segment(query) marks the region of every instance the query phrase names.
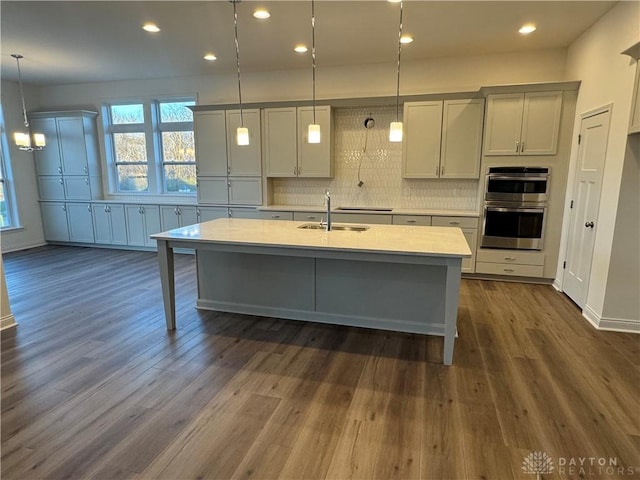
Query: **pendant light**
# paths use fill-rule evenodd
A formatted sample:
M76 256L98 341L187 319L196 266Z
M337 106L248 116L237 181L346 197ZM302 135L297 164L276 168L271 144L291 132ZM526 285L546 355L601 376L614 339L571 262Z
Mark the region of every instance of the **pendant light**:
M18 71L19 86L20 90L23 114L24 124L26 132L14 132L14 141L20 150L31 152L35 150L42 150L46 144L45 135L41 133L35 133L31 134L29 130L29 124L27 116L22 83L20 65L20 59L24 57L19 54L11 54L12 57L16 59Z
M236 135L236 144L239 146L246 146L250 144L248 127L247 129L244 125L243 120L242 98L241 91L240 67L239 54L238 32L237 19L237 13L236 4L242 0L228 0L233 4L234 22L234 32L236 55L237 76L238 82L238 92L240 116L240 127L237 128Z
M312 17L311 15L312 37L312 50L311 54L312 58L312 94L313 116L313 123L308 126L308 143L318 144L321 140L321 134L320 125L316 123L316 77L315 70L316 72L315 51L315 17L314 0L311 0L311 9Z
M396 121L390 123L389 140L391 142L401 142L403 134L403 124L399 120L399 96L400 74L400 69L402 28L403 6L403 1L400 0L400 8L398 42L397 69L397 78L396 101Z

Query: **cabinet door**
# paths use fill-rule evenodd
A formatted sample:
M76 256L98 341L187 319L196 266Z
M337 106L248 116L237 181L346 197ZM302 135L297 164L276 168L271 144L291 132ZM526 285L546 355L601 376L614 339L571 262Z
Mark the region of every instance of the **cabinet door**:
M321 133L321 143L313 144L308 143L308 125L313 123L313 107L299 107L297 110L297 122L298 168L298 176L303 177L321 177L328 178L333 176L332 141L332 115L330 106L321 106L316 108L316 124L320 125Z
M286 108L272 108L264 110L265 134L265 157L267 173L267 177L296 177L298 172L297 157L297 126L296 107L288 107Z
M69 230L69 238L71 242L95 243L92 210L90 204L82 203L83 204L67 203L67 210Z
M133 246L145 246L145 228L143 212L143 207L138 205L125 205L125 212L127 236L127 244Z
M145 232L144 233L144 246L156 247L156 241L148 237L151 235L162 231L160 219L160 210L158 205L142 205L142 214Z
M462 228L462 231L472 253L472 256L469 258L464 258L462 261L462 272L469 273L474 273L475 271L476 248L477 244L477 229Z
M31 120L31 131L45 134L46 146L43 150L34 152L37 172L40 175L59 175L63 173L58 136L57 126L55 118L39 118Z
M127 245L127 236L125 214L123 205L118 205L108 204L109 213L111 230L111 243L118 245Z
M485 124L484 155L518 155L520 143L523 107L524 103L524 94L520 93L514 94L503 94L489 95L487 99L487 104Z
M241 205L260 205L262 202L262 195L261 190L262 182L261 178L243 177L233 178L229 177L229 188L228 192L230 204Z
M484 102L481 98L472 100L445 100L443 106L443 127L441 151L441 157L440 178L479 178L482 135L482 126L484 111Z
M160 214L162 230L163 231L175 229L180 227L180 218L178 212L178 207L174 206L160 206Z
M228 218L228 207L197 207L198 219L198 223L205 222L221 218Z
M211 204L226 204L229 202L228 191L228 177L198 177L197 184L197 189L198 203Z
M226 121L224 111L213 111L211 112L198 112L194 114L194 126L197 168L198 175L205 176L227 175L227 166Z
M69 232L67 220L67 211L65 203L55 202L46 202L41 204L41 208L45 239L49 241L69 241Z
M520 149L520 155L553 155L557 154L557 148L562 102L562 92L535 92L525 94Z
M245 146L238 146L236 142L236 129L241 126L240 110L226 111L227 139L229 174L236 176L261 176L261 136L260 113L259 109L251 109L242 111L243 125L249 130L250 144Z
M408 102L404 104L403 129L404 127L402 159L402 174L404 178L435 178L439 177L442 116L443 101L433 102Z
M102 244L112 244L111 231L111 219L108 212L108 208L106 204L93 204L92 206L94 223L93 222L94 230L94 234L95 242Z
M260 212L253 208L252 209L244 208L229 208L229 218L252 219L261 219Z
M64 181L62 176L38 176L38 186L40 198L43 200L65 200L65 188Z
M85 141L83 119L80 117L64 117L57 119L61 155L63 172L66 175L88 175L87 153Z
M91 191L89 177L87 176L64 176L65 193L67 200L91 200Z
M197 208L194 206L178 206L179 212L180 226L185 226L192 225L198 223L198 219Z

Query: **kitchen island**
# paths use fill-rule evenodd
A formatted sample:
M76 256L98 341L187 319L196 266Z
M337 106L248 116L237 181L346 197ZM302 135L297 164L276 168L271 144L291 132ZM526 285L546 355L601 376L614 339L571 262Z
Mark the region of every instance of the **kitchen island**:
M228 312L444 336L443 364L451 365L453 357L462 258L470 256L471 252L460 228L386 225L372 225L356 232L350 224L346 230L325 231L305 222L269 220L220 219L151 235L157 242L167 329L176 329L173 248L190 248L196 251L198 295L196 308Z

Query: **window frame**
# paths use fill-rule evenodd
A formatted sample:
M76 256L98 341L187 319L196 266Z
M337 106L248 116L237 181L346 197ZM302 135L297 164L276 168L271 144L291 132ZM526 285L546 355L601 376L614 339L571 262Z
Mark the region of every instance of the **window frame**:
M2 184L5 204L8 220L7 225L0 225L0 231L6 231L22 227L21 226L18 212L16 208L17 203L15 197L16 193L14 187L9 154L9 145L6 133L6 127L4 119L4 111L0 103L0 184Z
M197 192L169 192L166 185L165 170L165 164L190 165L195 165L195 157L193 162L164 162L162 146L162 131L194 131L194 122L161 122L160 111L160 104L169 103L192 102L197 105L197 95L182 95L180 96L160 96L105 100L102 107L107 168L109 180L109 194L116 196L128 195L139 196L159 195L164 196L182 196L195 197ZM146 156L146 162L118 162L116 158L115 141L114 133L143 133L145 138ZM147 176L148 188L144 191L136 191L120 190L120 185L118 167L124 165L143 165L147 167ZM126 124L114 124L112 117L112 106L143 105L144 123Z

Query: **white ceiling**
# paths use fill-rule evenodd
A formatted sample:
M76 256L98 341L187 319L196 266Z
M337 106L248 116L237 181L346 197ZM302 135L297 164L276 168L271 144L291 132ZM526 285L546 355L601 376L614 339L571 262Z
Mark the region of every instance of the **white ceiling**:
M233 35L233 5L226 1L21 1L2 0L0 4L1 64L2 78L17 80L17 68L11 53L22 54L21 66L24 83L43 85L227 73L235 71L235 47ZM611 1L404 1L404 32L415 36L415 42L402 48L402 60L415 60L446 56L460 56L566 47L617 2ZM383 0L339 1L315 0L317 67L357 64L396 62L399 4ZM293 53L294 44L311 42L311 1L248 1L238 4L240 59L242 72L310 68L310 55ZM539 30L528 36L522 36L516 31L525 21L537 24ZM271 11L271 19L259 21L252 17L253 10L261 6ZM140 30L145 21L154 21L162 30L157 35ZM214 62L207 62L201 57L210 50L219 58Z

